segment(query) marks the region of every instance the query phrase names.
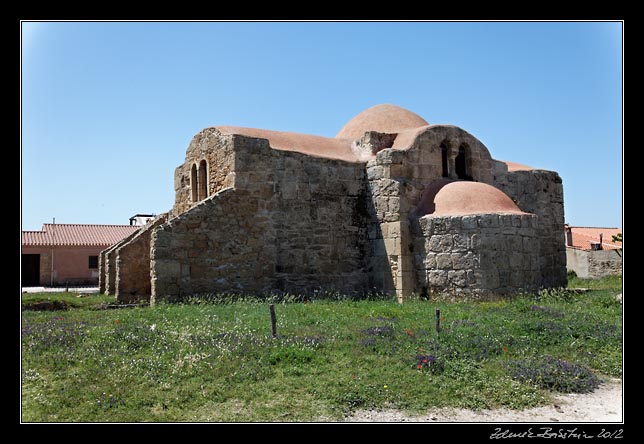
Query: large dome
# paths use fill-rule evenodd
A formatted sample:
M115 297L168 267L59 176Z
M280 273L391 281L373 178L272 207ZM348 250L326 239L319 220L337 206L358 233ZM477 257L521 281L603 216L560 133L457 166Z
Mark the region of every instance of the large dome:
M366 131L375 131L383 133L398 133L404 130L416 128L429 125L423 118L412 112L403 108L389 104L382 104L371 107L360 113L349 121L337 134L335 138L356 140L361 138Z
M490 185L481 182L461 181L456 181L448 179L439 179L428 186L424 192L416 212L417 218L424 215L443 216L481 214L507 213L514 214L524 214L508 196L500 190Z

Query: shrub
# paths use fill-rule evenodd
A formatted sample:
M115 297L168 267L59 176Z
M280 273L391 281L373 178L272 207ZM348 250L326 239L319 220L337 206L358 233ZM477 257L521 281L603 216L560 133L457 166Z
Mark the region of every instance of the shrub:
M515 361L511 361L508 365L511 376L517 380L532 382L541 388L558 391L564 393L588 393L593 391L600 383L599 378L592 373L587 367L548 356L538 359L534 358L525 360Z

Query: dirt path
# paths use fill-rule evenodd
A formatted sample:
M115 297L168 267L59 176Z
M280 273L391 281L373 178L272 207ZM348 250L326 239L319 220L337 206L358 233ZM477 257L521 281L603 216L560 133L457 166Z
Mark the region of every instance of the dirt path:
M416 416L408 416L398 410L374 411L358 411L353 416L346 418L346 422L531 422L619 422L623 421L622 402L622 384L620 379L614 379L602 385L591 394L578 394L556 395L554 405L521 410L500 409L475 411L463 409L443 408L429 410L426 415Z

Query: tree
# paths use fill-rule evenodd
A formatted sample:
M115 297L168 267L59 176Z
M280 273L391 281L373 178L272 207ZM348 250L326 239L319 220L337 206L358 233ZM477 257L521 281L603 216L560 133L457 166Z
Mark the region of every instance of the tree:
M623 238L622 233L618 233L617 235L613 235L612 237L612 241L615 242L623 242Z

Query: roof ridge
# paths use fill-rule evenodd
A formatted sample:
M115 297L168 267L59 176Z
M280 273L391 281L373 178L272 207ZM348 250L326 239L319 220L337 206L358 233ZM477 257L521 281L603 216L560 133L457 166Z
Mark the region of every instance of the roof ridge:
M568 225L570 229L571 228L587 228L606 229L620 229L622 228L616 227L606 227L588 226L578 226Z
M56 225L77 226L106 226L125 227L133 226L135 225L125 224L88 224L68 223L45 223L42 225ZM22 230L25 231L29 231L27 230Z

